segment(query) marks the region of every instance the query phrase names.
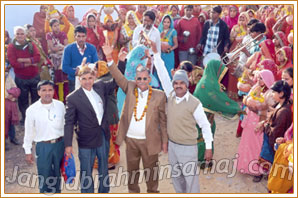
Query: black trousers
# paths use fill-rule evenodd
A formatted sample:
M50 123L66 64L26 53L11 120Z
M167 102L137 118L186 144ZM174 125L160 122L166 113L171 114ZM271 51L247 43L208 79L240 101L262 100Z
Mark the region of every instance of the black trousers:
M25 119L25 112L29 105L29 93L30 91L31 99L31 104L32 104L38 100L39 98L37 91L37 85L40 80L40 76L38 75L31 79L21 79L17 77L15 77L15 82L18 88L20 88L21 92L21 93L18 99L18 103L19 109L22 115L22 121L26 120Z

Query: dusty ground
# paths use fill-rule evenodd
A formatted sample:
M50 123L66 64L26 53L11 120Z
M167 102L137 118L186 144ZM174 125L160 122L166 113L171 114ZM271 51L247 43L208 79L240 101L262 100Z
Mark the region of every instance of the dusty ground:
M235 137L235 132L238 122L237 120L231 121L224 120L224 119L216 116L216 122L217 126L214 143L215 143L215 150L214 159L217 161L221 159L226 159L221 164L217 163L215 167L215 173L207 173L203 171L200 172L200 185L201 193L267 193L266 187L267 181L263 180L259 183L252 183L252 176L244 175L237 172L233 177L229 177L233 173L232 164L232 160L235 156L240 139ZM32 174L37 172L35 165L28 166L25 161L25 155L22 146L15 146L10 144L10 150L5 152L5 176L7 177L5 183L5 193L38 193L38 184L35 179L31 177ZM159 188L161 193L175 193L174 189L171 183L171 179L167 179L163 178L160 182ZM122 177L122 182L114 180L110 192L113 193L127 193L127 187L124 183L124 177ZM121 145L121 153L122 153L119 165L117 166L116 170L110 171L114 175L121 166L126 171L126 165L124 152L125 150L125 145ZM80 185L78 182L73 185L64 187L61 193L80 193L79 189L72 190ZM23 134L23 127L18 126L16 127L17 133L17 138L22 142ZM160 165L164 165L168 164L167 158L167 154L160 154ZM79 163L77 155L77 146L74 142L76 162L77 170L79 167ZM12 178L14 170L18 170L16 180L10 182L8 178ZM146 194L146 186L143 180L141 184L141 192ZM117 182L121 184L117 187ZM97 172L95 169L94 174Z

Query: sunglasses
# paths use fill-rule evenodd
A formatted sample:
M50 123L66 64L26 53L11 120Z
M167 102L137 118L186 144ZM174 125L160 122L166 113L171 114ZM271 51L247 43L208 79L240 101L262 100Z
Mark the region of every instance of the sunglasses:
M143 77L145 78L139 77L135 79L138 81L142 81L140 80L147 81L148 79L148 77Z

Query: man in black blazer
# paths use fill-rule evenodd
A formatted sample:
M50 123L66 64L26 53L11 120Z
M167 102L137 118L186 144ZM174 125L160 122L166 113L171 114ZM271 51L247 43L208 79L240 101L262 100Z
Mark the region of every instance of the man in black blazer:
M95 156L98 158L98 173L100 185L99 186L98 193L109 193L108 164L110 132L106 114L107 112L107 97L116 87L116 83L112 80L108 82L98 81L94 83L95 79L95 72L85 65L78 73L81 87L67 96L64 132L65 132L65 153L71 157L72 149L73 132L75 124L78 124L78 129L76 130L77 136L80 164L80 170L81 192L84 193L94 193L94 183L92 177L92 173ZM119 67L123 67L123 62L119 63Z

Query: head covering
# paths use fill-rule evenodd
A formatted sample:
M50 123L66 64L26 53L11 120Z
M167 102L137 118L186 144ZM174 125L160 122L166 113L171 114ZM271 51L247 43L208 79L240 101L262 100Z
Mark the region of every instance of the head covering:
M97 11L95 9L91 8L84 14L83 19L81 23L82 26L87 26L87 17L89 13L93 13L96 17L97 15Z
M108 73L109 72L107 64L105 61L98 61L97 64L97 76L96 74L97 78L98 78Z
M104 25L106 25L109 19L111 22L115 22L114 21L112 16L108 14L108 16L107 14L104 18Z
M283 47L276 52L278 53L282 53L283 56L286 61L286 63L289 63L287 62L292 61L293 57L293 52L291 48L287 46L285 46Z
M131 10L126 13L126 17L124 27L125 25L128 26L128 20L129 16L132 16L134 21L137 26L140 24L141 24L141 23L138 18L135 12Z
M172 17L170 15L166 14L167 15L164 15L158 27L159 32L163 32L164 29L163 22L165 18L169 18L170 20L170 25L168 33L171 32L172 29L174 29L174 23Z
M220 83L223 78L227 72L228 68L218 60L210 60L207 65L205 69L202 77L197 85L193 95L199 99L202 102L205 112L216 113L223 116L227 118L231 118L241 111L239 107L238 103L229 98L223 90L222 84Z
M274 33L274 37L279 41L281 47L286 46L288 46L288 41L284 32L280 31L278 31Z
M71 5L68 5L64 6L62 13L64 15L67 17L68 17L68 13L67 15L68 11L68 8L72 7L73 9L75 8Z
M273 73L269 70L265 69L260 71L259 71L258 75L260 75L261 76L264 83L269 90L270 88L273 84L274 84L275 80Z
M272 29L276 22L276 20L272 17L270 17L265 20L266 32L266 38L268 39L272 39L274 32L273 34L273 29Z
M274 61L270 59L265 59L261 61L258 65L258 66L264 68L262 69L270 70L273 74L276 79L277 71L277 67Z
M172 83L173 83L178 80L180 80L184 82L187 86L187 87L189 86L189 82L187 72L184 70L179 69L179 70L176 71L173 77Z
M244 17L245 21L246 22L244 22L246 26L247 24L248 23L250 19L249 20L249 16L247 12L243 12L239 14L238 21L238 25L239 23L240 17Z
M236 5L232 5L230 6L229 7L229 11L228 16L224 17L223 19L226 23L230 30L234 27L233 26L237 24L238 22L239 13L239 9ZM233 9L234 7L237 11L237 13L235 17L231 17L230 15L232 7Z
M274 60L274 61L276 60L275 49L274 43L273 43L271 39L267 39L265 40L259 44L259 46L264 57L270 59Z
M136 70L137 66L141 65L146 66L147 64L148 59L146 58L144 58L146 54L145 52L147 48L143 45L139 45L132 49L127 56L127 61L124 76L129 80L134 80L134 79L136 75ZM151 79L150 85L154 87L159 87L159 84L156 78L152 75L150 75L152 80Z

